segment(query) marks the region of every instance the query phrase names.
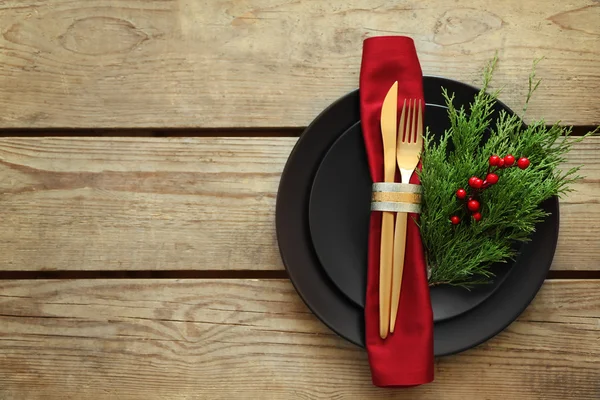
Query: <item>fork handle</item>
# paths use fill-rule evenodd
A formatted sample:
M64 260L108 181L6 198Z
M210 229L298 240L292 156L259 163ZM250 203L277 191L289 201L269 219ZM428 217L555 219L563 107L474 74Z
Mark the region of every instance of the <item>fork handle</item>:
M380 252L380 261L379 298L380 335L383 340L387 337L389 331L391 290L392 269L392 265L394 238L394 212L382 212L382 226Z
M394 234L393 253L392 285L391 292L390 326L390 333L394 333L399 305L405 256L407 228L407 218L408 214L400 211L396 216L395 230Z

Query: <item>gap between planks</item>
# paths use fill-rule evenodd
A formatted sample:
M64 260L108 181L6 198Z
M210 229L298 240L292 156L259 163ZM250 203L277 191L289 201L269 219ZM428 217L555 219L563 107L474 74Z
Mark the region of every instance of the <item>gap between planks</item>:
M271 279L276 280L289 278L286 270L268 270L264 271L258 270L170 270L162 271L150 270L128 271L92 271L0 271L0 280L25 280L48 279L158 279L257 279L266 280ZM592 271L549 271L546 279L550 280L561 279L596 279L600 280L600 270Z
M72 129L67 128L35 129L0 129L0 137L67 137L71 136L92 137L299 137L306 128L283 127L281 128L254 128L250 129L242 128L175 128L153 129L136 128L124 129ZM572 135L577 136L582 136L596 129L596 126L572 126Z
M0 129L0 137L69 137L73 136L84 137L299 137L305 128L304 127L296 128L291 127L271 128L195 128L175 128L153 129L138 128L92 129L71 129L67 128L35 129Z

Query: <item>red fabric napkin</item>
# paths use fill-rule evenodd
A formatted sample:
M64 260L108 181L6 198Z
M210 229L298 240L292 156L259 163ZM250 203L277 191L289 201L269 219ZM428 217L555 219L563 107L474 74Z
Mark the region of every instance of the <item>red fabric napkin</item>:
M366 303L365 307L366 343L373 384L380 387L397 386L415 386L433 381L434 358L433 353L433 317L427 280L426 267L420 234L414 219L418 218L418 214L408 214L406 253L398 315L395 332L382 341L379 334L379 256L381 229L381 212L372 212L370 222ZM421 69L412 38L398 36L371 37L364 41L360 80L360 95L361 123L372 178L374 182L383 182L383 148L380 124L381 107L386 94L393 83L398 80L398 106L400 111L405 98L424 99ZM419 183L417 174L413 174L410 183Z

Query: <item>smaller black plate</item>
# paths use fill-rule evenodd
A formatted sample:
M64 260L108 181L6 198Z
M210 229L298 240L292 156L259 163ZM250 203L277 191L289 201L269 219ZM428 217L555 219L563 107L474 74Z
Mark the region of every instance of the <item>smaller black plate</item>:
M370 177L360 122L343 133L326 154L319 167L313 182L309 204L309 222L312 241L318 258L323 268L334 283L344 295L360 307L364 307L366 285L367 247L371 189L372 181ZM477 306L494 292L503 281L512 264L501 264L492 268L496 276L490 284L478 286L470 291L460 288L445 286L434 287L430 290L435 322L455 317ZM447 108L443 106L428 104L426 110L425 124L435 136L440 137L449 126Z

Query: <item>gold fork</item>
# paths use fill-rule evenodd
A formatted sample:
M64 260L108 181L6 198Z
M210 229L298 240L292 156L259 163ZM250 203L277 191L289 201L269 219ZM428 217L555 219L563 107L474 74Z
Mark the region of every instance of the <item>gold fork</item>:
M397 162L400 172L402 183L408 183L419 162L423 141L422 133L423 129L422 116L422 107L421 100L411 99L408 103L404 101L398 128L398 135L396 155ZM391 304L390 311L390 333L394 332L399 304L405 255L406 243L407 213L403 212L397 212L396 219L394 237L394 242L392 276Z

